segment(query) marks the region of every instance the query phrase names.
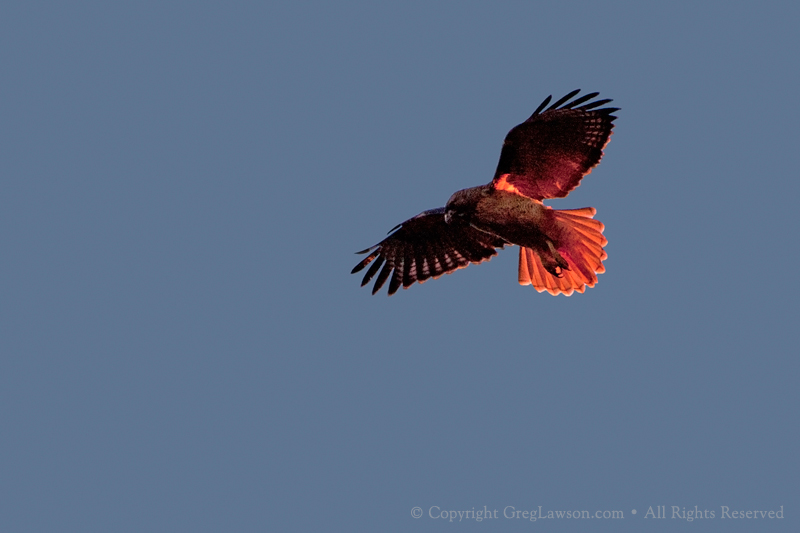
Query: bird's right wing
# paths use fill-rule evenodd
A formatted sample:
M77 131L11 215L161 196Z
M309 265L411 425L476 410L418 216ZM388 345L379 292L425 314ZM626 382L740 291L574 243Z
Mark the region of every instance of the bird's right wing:
M613 127L615 107L600 107L612 101L608 99L591 101L598 93L590 93L570 101L580 91L576 89L545 109L551 98L546 99L528 120L512 129L505 139L497 169L492 183L495 188L523 195L536 200L564 197L580 183L581 179L599 163L603 155L603 149L609 140Z
M415 282L422 282L465 267L472 263L480 263L496 255L496 248L502 248L507 242L494 235L483 232L457 220L453 220L448 224L444 218L445 208L441 208L423 212L397 226L389 236L378 244L358 253L370 253L367 257L356 265L352 272L356 274L372 262L362 281L362 287L378 274L371 293L376 294L390 277L388 296L394 294L400 287L407 288Z

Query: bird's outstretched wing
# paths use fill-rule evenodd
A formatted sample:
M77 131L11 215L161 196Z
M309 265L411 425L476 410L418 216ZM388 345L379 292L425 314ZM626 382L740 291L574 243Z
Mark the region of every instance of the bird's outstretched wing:
M611 102L610 98L591 102L599 93L589 93L569 102L581 91L576 89L545 109L552 97L547 97L528 120L512 129L505 139L497 169L492 183L495 188L518 193L536 200L564 197L578 185L583 176L589 173L601 160L604 148L610 137L615 117L611 114L620 108L597 108Z
M506 243L503 239L476 229L465 223L453 220L448 224L444 219L445 208L441 208L423 212L397 226L395 231L380 243L358 253L370 253L367 257L356 265L352 272L356 274L372 262L362 281L362 287L378 274L371 293L376 294L390 277L388 296L394 294L401 285L406 289L415 282L422 282L465 267L472 263L480 263L496 255L495 248L502 248Z

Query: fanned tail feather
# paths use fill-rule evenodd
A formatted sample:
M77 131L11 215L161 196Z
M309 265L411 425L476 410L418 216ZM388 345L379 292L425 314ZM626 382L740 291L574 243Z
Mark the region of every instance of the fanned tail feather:
M604 227L602 223L592 218L597 211L593 208L583 208L570 210L554 210L553 214L562 232L556 249L567 262L570 269L560 269L561 278L549 273L544 266L538 253L533 249L521 247L519 262L519 284L524 285L532 285L539 292L546 291L553 295L563 294L569 296L575 291L583 293L586 287L593 287L597 282L597 275L606 271L602 263L608 256L603 248L608 242L602 234Z

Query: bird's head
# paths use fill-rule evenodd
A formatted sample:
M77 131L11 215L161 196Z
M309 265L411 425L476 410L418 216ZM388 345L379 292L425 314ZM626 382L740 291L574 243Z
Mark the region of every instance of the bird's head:
M477 204L482 192L483 187L474 187L457 191L451 196L446 205L444 218L448 224L460 220L469 223L475 211Z

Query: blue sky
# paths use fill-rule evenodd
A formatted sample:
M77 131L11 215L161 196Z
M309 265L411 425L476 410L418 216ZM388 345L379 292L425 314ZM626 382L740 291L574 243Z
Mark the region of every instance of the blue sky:
M553 531L795 531L798 506L798 229L799 9L794 3L488 2L331 3L95 2L7 4L0 19L0 280L0 529L7 531L353 531L526 530L544 526ZM354 252L377 242L398 222L444 203L453 191L491 180L504 135L550 94L558 97L575 88L599 92L621 109L605 159L570 197L550 203L557 208L596 207L608 238L606 270L596 287L566 299L516 284L516 250L388 298L360 288ZM622 511L625 519L531 521L503 518L503 509L539 509ZM485 508L500 512L495 522L433 518L436 512ZM783 519L735 519L721 516L722 509L784 511ZM714 511L714 519L672 519L673 507ZM665 506L667 519L644 518L656 506Z

